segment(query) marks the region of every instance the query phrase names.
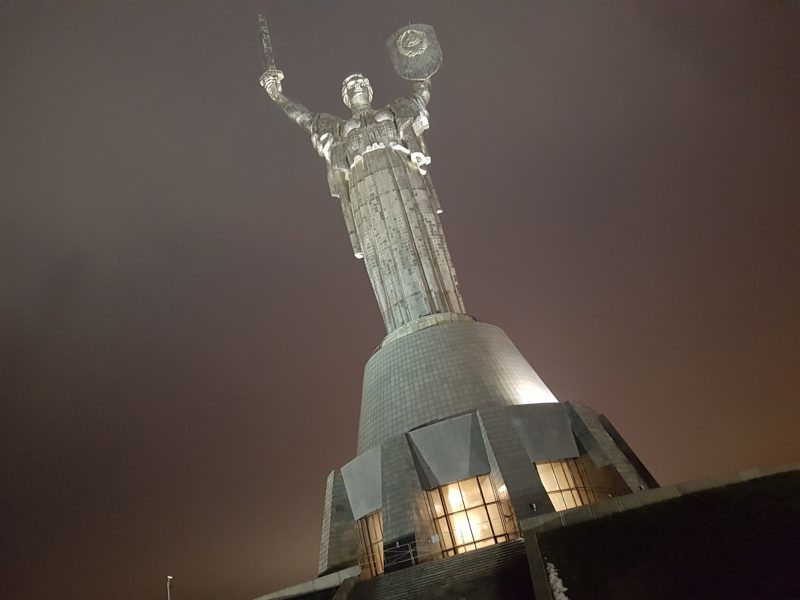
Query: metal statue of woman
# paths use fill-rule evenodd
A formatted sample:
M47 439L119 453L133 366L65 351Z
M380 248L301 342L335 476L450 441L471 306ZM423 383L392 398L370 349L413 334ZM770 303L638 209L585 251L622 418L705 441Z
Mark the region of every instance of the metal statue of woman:
M432 28L425 25L409 25L398 30L387 42L395 69L400 76L413 82L410 96L398 98L382 108L372 107L373 90L367 78L360 73L345 77L342 88L342 101L353 113L345 119L325 113L314 113L284 95L282 88L283 73L275 68L265 22L262 22L262 40L268 60L260 82L270 97L289 117L309 134L316 151L326 161L330 193L340 201L355 256L364 260L388 333L427 315L465 312L451 258L445 240L439 216L441 210L427 168L430 160L422 135L429 126L427 106L430 98L430 79L441 63L441 51Z

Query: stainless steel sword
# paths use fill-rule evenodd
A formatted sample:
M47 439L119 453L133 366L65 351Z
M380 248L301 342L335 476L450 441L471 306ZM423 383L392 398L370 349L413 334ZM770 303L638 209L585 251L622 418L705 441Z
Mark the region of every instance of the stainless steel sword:
M271 40L266 19L263 15L259 14L258 17L258 29L264 57L263 62L265 73L268 72L280 77L283 74L276 68L275 63L273 49Z
M275 68L273 49L266 19L262 14L258 14L258 26L259 34L264 56L264 60L263 64L265 71Z

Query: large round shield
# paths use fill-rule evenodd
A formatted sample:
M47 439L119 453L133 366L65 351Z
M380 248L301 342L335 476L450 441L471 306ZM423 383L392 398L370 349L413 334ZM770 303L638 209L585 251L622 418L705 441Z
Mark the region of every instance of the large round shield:
M441 65L443 58L441 49L432 26L421 24L415 24L401 27L387 39L386 43L392 63L397 74L403 79L415 81L425 80L437 72Z

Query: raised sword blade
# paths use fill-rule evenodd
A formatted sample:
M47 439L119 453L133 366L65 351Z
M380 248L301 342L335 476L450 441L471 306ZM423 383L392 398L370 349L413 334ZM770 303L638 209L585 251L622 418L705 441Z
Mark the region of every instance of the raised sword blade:
M270 36L266 19L263 15L259 14L258 17L258 29L264 57L263 62L264 70L276 70L273 50Z

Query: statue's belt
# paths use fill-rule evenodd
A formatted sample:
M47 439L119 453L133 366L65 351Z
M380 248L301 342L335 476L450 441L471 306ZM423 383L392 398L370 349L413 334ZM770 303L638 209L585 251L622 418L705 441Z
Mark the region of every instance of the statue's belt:
M350 168L354 168L363 160L363 156L371 152L381 149L388 148L409 156L410 161L416 166L420 174L424 175L428 172L422 167L431 163L431 157L427 156L423 153L418 151L413 152L403 145L396 143L387 144L380 142L376 142L367 147L363 152L353 157Z

